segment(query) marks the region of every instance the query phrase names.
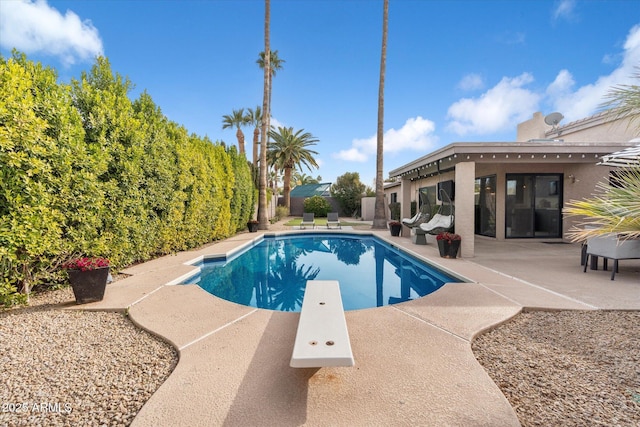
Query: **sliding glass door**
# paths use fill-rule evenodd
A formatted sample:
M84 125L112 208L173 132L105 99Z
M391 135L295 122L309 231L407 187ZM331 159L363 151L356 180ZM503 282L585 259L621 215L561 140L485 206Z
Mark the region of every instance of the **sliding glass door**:
M478 178L475 181L475 234L492 237L496 237L496 175Z
M562 174L507 174L506 179L507 183L506 192L506 238L547 237L561 237Z

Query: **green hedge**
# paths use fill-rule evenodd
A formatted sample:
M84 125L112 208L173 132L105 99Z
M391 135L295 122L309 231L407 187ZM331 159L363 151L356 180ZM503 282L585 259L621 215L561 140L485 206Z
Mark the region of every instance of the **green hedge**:
M64 278L59 266L77 255L102 256L109 258L116 269L159 255L190 248L231 235L244 227L254 210L255 194L250 165L236 150L193 134L165 117L146 92L133 102L127 97L133 85L118 74L114 75L106 58L98 58L94 67L69 85L58 83L55 71L14 52L13 58L0 57L0 304L9 305L24 299L18 292L26 293L34 286L60 283Z

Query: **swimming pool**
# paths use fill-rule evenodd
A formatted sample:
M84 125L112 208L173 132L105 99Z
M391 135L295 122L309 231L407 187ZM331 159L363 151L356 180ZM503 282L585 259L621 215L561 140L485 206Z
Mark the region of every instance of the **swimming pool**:
M208 292L223 299L249 306L280 311L299 311L301 306L307 280L339 280L344 309L353 310L382 306L411 300L432 293L445 283L462 281L419 260L374 236L342 233L301 233L281 236L265 236L262 241L230 257L207 259L195 265L201 268L199 273L187 280L182 284L197 284Z

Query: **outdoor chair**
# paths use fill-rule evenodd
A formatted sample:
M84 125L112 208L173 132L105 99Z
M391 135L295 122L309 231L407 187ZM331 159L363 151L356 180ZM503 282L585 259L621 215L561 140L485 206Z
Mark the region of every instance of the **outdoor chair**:
M424 232L429 234L436 235L442 232L449 231L454 227L454 206L448 195L444 189L440 189L440 196L442 203L439 207L437 213L426 223L420 224L419 229Z
M410 228L416 228L421 224L426 222L430 220L431 214L431 206L426 195L420 194L422 202L420 209L413 218L403 218L401 222L404 225Z
M609 234L598 236L587 239L586 251L586 255L583 272L587 271L589 256L596 257L604 257L604 269L607 270L607 259L614 259L614 264L612 268L611 280L614 280L618 267L618 261L625 259L640 259L640 239L619 239L616 234Z
M326 224L327 228L332 228L330 227L334 226L338 228L342 228L341 227L340 221L338 216L338 212L329 212L327 215L327 222Z
M307 227L308 226L312 226L310 227L315 228L315 224L314 213L303 213L303 219L301 223L300 224L300 228L303 229Z

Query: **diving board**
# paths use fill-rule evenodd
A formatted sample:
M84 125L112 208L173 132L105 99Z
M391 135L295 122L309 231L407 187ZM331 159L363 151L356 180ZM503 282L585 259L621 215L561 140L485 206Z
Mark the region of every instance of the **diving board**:
M354 366L354 359L351 348L338 281L332 280L308 280L306 286L290 366L296 368L331 367Z

